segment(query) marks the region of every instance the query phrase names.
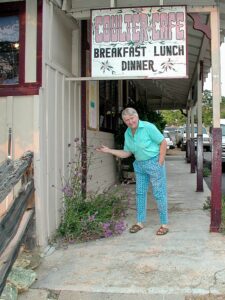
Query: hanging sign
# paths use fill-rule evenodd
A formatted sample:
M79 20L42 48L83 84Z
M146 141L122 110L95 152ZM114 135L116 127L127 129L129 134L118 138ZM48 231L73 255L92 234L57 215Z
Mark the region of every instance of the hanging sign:
M131 77L162 78L183 78L187 77L186 48L186 6L162 6L160 7L122 8L92 10L92 50L91 48L92 77Z

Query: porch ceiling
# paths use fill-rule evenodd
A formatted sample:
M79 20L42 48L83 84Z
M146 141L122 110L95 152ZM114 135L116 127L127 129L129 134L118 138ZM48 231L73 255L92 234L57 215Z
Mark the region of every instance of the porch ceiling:
M190 105L189 92L192 91L193 99L192 101L196 102L196 88L194 85L196 81L197 71L197 67L199 60L203 60L203 77L205 81L210 71L211 63L211 51L210 40L200 31L193 29L193 19L188 14L187 21L187 30L188 34L187 41L188 65L188 79L161 79L154 80L150 79L134 80L139 88L141 97L147 99L149 106L150 107L155 110L162 109L185 109ZM220 24L221 42L224 42L225 32L225 0L159 0L138 0L138 4L136 0L97 0L93 1L87 0L64 0L61 8L78 20L90 18L90 9L114 7L124 7L145 6L174 5L187 5L187 11L191 8L209 6L220 6ZM210 24L209 14L205 13L200 13L202 22L205 24Z

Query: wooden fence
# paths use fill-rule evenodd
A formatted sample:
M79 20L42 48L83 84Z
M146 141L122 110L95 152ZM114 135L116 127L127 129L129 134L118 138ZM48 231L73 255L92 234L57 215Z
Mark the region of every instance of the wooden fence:
M0 165L0 296L3 290L9 273L18 255L21 246L34 214L34 191L33 168L33 152L26 152L19 160L8 160Z

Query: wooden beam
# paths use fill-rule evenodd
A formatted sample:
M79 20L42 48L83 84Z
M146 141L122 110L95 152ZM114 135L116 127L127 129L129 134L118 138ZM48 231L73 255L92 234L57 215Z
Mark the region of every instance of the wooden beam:
M90 12L90 10L80 10L82 11L73 12L71 13L72 17L76 19L77 20L89 20L91 15Z
M220 128L220 108L221 94L220 63L220 34L219 30L220 26L220 20L218 11L216 11L211 14L211 28L212 32L211 49L212 72L212 81L213 103L213 125L214 129L215 127Z
M213 6L187 6L187 13L209 13L217 10L217 7Z
M21 219L26 209L29 200L33 194L34 190L34 185L33 178L26 186L26 190L18 195L18 196L14 201L4 217L0 220L0 254L1 254L9 243L12 238L15 234L19 225Z
M192 76L192 80L190 81L189 90L189 91L191 90L193 85L194 85L194 82L197 77L196 78L197 72L198 64L200 60L204 60L204 58L208 45L209 47L209 41L205 34L202 40L200 50L198 56L198 60L197 58L196 63L194 71ZM210 20L209 19L207 23L208 25L210 24Z
M5 167L5 171L1 166L1 170L0 177L1 175L0 186L0 203L5 199L12 189L19 181L26 170L30 165L32 161L33 156L33 152L28 152L24 154L24 156L19 159L15 161L8 160L8 165L4 165Z
M20 249L21 243L22 243L27 231L29 227L29 225L32 220L34 214L34 210L33 209L26 211L23 216L16 234L0 257L0 296L3 290L9 273L18 255Z

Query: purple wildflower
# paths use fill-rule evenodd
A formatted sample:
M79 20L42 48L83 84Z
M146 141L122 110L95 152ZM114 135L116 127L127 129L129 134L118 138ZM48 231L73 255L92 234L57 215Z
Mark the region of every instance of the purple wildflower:
M120 220L116 222L114 226L115 235L116 234L120 234L125 230L126 226L123 220Z
M106 238L112 236L113 233L112 230L109 229L105 231L104 234L104 235Z
M113 232L110 227L111 227L111 223L109 222L105 223L102 224L104 235L105 238L109 237L113 235Z
M106 230L110 227L110 223L103 223L102 226L104 230Z
M72 197L73 195L73 190L67 183L62 189L62 191L66 197Z

